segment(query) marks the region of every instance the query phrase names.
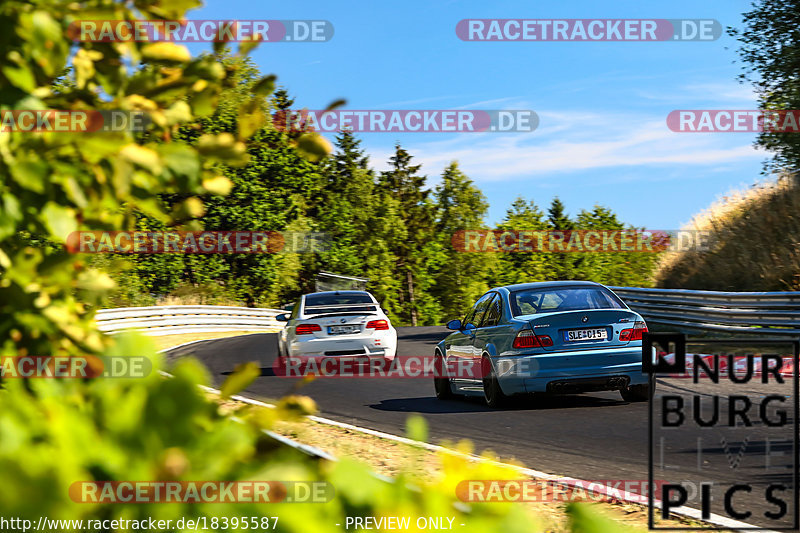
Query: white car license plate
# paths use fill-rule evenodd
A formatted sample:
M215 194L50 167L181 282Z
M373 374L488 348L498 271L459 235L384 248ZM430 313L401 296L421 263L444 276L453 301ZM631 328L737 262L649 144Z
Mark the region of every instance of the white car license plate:
M335 326L328 326L328 333L332 335L357 333L361 330L358 325L340 325Z
M590 329L568 330L565 335L567 341L571 342L589 340L607 340L607 330L604 328L592 328Z

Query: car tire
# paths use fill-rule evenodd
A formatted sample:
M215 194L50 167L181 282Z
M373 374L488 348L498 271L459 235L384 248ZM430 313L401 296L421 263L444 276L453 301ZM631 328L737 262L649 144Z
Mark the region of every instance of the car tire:
M278 370L285 372L286 366L287 357L280 341L277 341L277 353L276 360L275 364Z
M452 391L450 379L446 377L437 377L437 375L442 375L445 367L443 357L437 352L434 357L435 357L434 371L436 373L434 376L434 386L436 398L440 400L446 400L453 399L455 395Z
M484 356L481 362L483 378L483 382L484 398L488 406L494 408L504 407L508 402L508 397L503 393L493 367L488 357Z
M642 384L640 385L634 385L630 386L625 389L621 389L620 393L623 399L628 402L642 402L650 400L653 396L654 392L654 384Z

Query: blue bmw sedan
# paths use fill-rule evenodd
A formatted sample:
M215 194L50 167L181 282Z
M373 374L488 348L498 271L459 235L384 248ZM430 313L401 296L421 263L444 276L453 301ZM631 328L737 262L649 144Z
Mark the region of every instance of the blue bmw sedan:
M494 407L504 404L509 396L527 393L576 393L594 391L619 390L625 401L646 401L652 393L647 375L642 373L642 333L647 331L643 317L628 308L608 287L593 282L573 281L526 283L494 288L482 296L463 318L450 321L446 326L454 331L436 346L435 353L438 369L457 368L459 363L480 364L480 375L468 377L447 371L438 373L434 379L436 398L445 399L458 395L483 395L488 405Z

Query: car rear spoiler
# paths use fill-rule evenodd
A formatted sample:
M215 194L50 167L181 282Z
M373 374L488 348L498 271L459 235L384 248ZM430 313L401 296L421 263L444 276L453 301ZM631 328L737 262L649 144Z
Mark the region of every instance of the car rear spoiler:
M344 316L348 316L366 314L375 314L377 311L377 306L373 305L346 305L333 307L332 306L304 308L304 315L322 316L339 315Z

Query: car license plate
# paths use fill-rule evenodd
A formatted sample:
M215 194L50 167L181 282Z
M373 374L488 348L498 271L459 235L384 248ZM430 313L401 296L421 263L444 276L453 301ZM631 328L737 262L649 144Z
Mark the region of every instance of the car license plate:
M570 330L565 333L565 337L568 342L592 340L606 340L608 337L606 328L592 328L588 329Z
M332 335L357 333L361 330L358 325L339 325L335 326L328 326L328 333Z

